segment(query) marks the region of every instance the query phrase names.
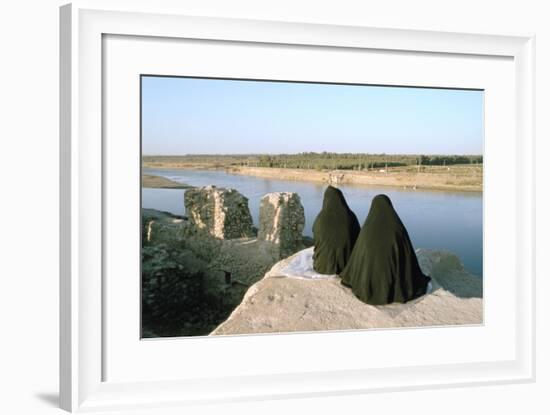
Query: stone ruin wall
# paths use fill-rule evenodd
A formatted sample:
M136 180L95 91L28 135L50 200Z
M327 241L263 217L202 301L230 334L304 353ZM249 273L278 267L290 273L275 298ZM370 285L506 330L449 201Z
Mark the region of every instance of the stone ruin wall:
M259 216L260 220L257 238L248 204L248 199L236 190L209 186L201 188L186 190L185 195L186 218L146 209L142 215L143 244L163 244L180 252L178 258L185 259L183 265L187 268L200 264L200 269L203 274L207 293L226 302L238 304L248 287L263 277L268 270L279 260L287 257L304 248L302 234L305 222L304 210L298 194L289 192L269 193L261 199Z
M221 239L231 239L247 237L251 237L254 235L252 219L248 205L248 199L240 193L234 189L218 188L214 186L209 186L201 188L186 190L184 198L186 213L191 223L199 229L204 230L216 238Z
M218 188L214 186L208 186L200 188L187 190L185 194L185 208L190 224L197 228L218 239L225 240L244 238L254 238L255 234L252 219L248 205L248 199L235 189ZM305 223L304 210L299 195L293 192L275 192L267 194L261 199L259 217L259 229L257 235L257 242L270 245L277 258L284 258L304 248L302 235Z
M275 192L267 194L261 199L259 224L258 239L270 242L279 247L279 257L284 258L294 253L303 248L303 237L302 233L305 225L305 219L304 210L299 195L293 192Z

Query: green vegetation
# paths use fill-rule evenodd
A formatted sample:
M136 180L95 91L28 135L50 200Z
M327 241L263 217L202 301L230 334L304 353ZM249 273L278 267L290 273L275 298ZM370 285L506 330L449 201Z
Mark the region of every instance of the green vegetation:
M305 152L306 153L268 155L262 154L240 155L194 155L172 156L144 156L143 161L146 165L153 166L161 164L207 164L213 167L228 167L235 166L310 169L366 170L393 167L416 166L443 166L471 164L477 165L483 163L483 157L479 155L406 155L343 153L321 152L323 153Z

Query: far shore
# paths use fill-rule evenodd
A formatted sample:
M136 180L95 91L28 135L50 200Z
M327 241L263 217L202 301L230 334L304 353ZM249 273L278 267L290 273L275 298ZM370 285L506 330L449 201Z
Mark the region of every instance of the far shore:
M153 188L176 189L189 189L194 187L186 184L173 181L164 177L152 175L144 174L142 176L142 187L147 188Z
M291 180L317 182L329 184L349 184L371 186L386 186L410 189L442 190L453 191L481 192L483 188L483 165L422 166L420 168L414 167L360 170L325 170L303 169L259 167L235 166L228 166L205 163L199 163L143 162L143 168L168 169L224 170L229 173L243 175L284 180Z

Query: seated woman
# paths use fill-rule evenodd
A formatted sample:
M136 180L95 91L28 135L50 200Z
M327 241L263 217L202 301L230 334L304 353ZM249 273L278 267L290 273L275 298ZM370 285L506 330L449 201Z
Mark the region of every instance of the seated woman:
M335 187L329 186L325 191L322 209L316 218L313 225L314 244L313 267L316 272L323 274L338 274L343 270L351 254L354 245L360 230L359 223L356 216L349 208L341 191Z
M396 302L403 303L414 299L425 294L430 278L424 275L421 270L414 250L407 231L393 207L389 198L385 195L378 195L372 200L371 208L359 235L353 251L347 264L340 276L344 285L351 286L353 293L363 302L374 305L381 305Z

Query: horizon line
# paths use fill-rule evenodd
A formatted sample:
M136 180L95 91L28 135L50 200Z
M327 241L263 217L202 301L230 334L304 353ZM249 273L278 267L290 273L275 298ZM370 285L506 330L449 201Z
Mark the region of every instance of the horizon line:
M386 155L391 156L483 156L483 153L368 153L346 152L299 152L295 153L196 153L174 154L142 154L141 157L177 157L200 156L252 156L275 155L295 155L316 154L320 155L325 154L348 155L359 155L382 156Z

